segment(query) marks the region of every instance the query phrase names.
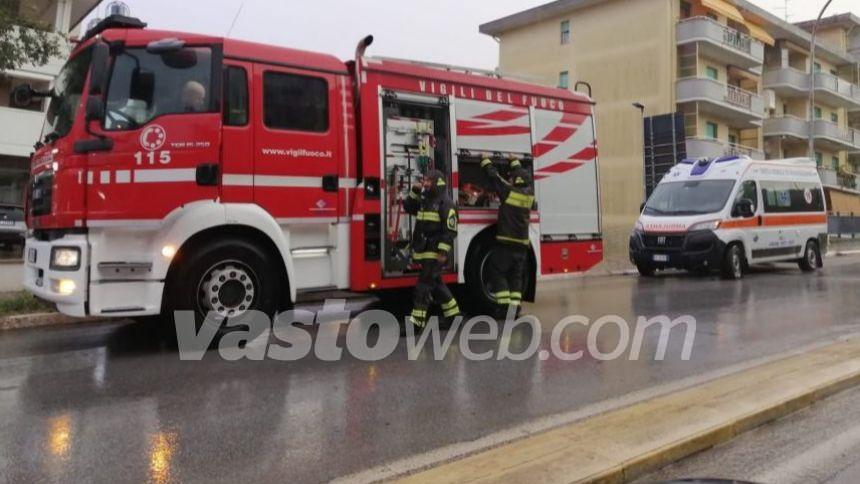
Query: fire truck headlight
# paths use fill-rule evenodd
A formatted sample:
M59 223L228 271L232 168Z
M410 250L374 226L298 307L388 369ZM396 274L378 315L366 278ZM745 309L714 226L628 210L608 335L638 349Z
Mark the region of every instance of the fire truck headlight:
M75 247L53 247L51 253L50 268L54 270L69 271L80 269L81 259L81 253L79 248Z
M66 296L72 295L76 289L76 284L73 280L65 279L55 281L54 287L54 291L61 295Z
M166 245L162 248L161 253L164 257L168 259L172 259L176 254L177 250L175 246L171 245Z

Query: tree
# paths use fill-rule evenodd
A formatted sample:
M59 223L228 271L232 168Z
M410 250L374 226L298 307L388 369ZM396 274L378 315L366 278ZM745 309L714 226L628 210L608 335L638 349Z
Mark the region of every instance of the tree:
M25 5L22 9L21 0L0 0L0 71L15 69L26 64L41 66L60 54L60 40L50 27L34 20L35 17L25 10L34 8Z

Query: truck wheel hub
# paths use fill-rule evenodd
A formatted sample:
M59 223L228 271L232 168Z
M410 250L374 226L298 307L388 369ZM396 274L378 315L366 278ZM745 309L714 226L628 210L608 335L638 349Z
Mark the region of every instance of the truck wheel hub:
M243 264L236 262L228 262L217 265L208 271L201 281L199 293L201 309L205 312L213 311L223 317L234 317L242 315L250 309L254 301L256 290L255 279L252 272Z

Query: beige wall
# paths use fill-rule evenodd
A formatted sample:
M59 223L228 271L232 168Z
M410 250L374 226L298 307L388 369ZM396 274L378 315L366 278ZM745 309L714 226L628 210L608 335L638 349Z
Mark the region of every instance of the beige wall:
M577 80L591 83L596 103L602 206L606 255L605 268L612 269L626 267L628 238L637 217L639 206L643 200L643 128L640 112L631 104L638 101L645 105L647 116L675 112L674 93L676 66L675 24L679 7L678 2L667 0L629 0L621 2L607 2L572 12L568 15L526 26L502 34L500 46L500 68L505 73L540 77L547 84L556 85L560 71L570 71L571 86ZM571 44L560 45L560 22L569 19L571 26Z

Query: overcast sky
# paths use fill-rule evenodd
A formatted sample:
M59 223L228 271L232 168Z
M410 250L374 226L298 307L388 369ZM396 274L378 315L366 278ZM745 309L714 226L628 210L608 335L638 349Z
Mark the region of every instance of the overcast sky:
M372 55L398 57L491 69L497 65L498 49L494 40L477 32L478 24L545 3L549 0L434 0L426 2L406 0L126 0L134 16L141 18L154 28L204 33L225 36L235 17L236 22L230 37L334 54L344 60L351 58L358 40L365 35L373 34L377 40L368 52ZM825 0L789 0L789 19L796 21L814 18ZM827 13L852 12L860 16L860 0L834 0ZM752 0L780 17L784 17L785 0Z

